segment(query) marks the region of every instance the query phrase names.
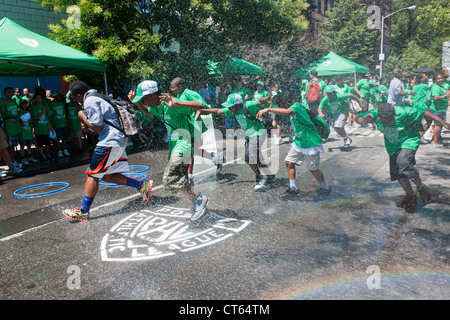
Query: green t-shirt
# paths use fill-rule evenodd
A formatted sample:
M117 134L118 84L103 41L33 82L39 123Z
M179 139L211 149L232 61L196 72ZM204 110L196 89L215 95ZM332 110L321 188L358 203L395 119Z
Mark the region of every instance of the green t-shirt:
M58 102L54 101L49 102L50 109L52 110L52 124L53 128L62 128L67 127L67 123L66 110L65 105L63 101Z
M20 117L29 112L20 111L19 114L19 119L21 126L21 131L19 134L19 139L22 140L32 140L33 138L33 134L31 122L31 119L26 121L22 121L20 118Z
M362 79L357 82L356 86L360 92L365 98L365 99L369 99L370 97L370 86L368 81L366 80L368 79Z
M224 115L231 118L235 118L238 123L244 132L245 138L247 139L251 137L260 136L265 134L266 130L264 126L260 121L255 118L249 118L244 114L243 108L237 111L233 114L228 108L223 108L222 111ZM252 116L255 117L258 111L263 107L258 105L257 101L246 101L245 104L247 109Z
M176 100L185 102L190 101L196 101L202 103L204 108L209 108L208 104L206 102L201 96L198 92L189 89L185 89L181 94L177 95ZM206 125L203 122L201 117L196 121L195 122L195 118L197 111L192 109L188 109L191 111L192 122L194 125L194 129L199 131L195 134L195 137L197 141L198 142L201 136L201 133L205 132L207 129Z
M68 122L68 130L71 131L76 131L81 130L81 121L78 116L78 110L76 106L72 103L67 103L66 106L66 111Z
M427 96L430 90L430 87L426 84L419 84L415 86L414 86L412 91L416 93L416 94L413 98L413 107L423 110L428 110L429 106L425 103L427 103Z
M16 100L13 100L8 102L4 100L1 106L0 113L3 119L4 123L4 130L6 134L8 137L17 135L20 133L21 127L19 119L5 119L5 117L12 116L17 116L19 112L18 107L18 106L15 101Z
M250 90L244 87L243 87L240 89L239 89L235 86L234 88L233 86L232 93L233 93L241 95L241 96L244 101L248 101L251 100L252 97L251 92ZM247 95L249 96L247 100L246 98L246 94Z
M291 115L290 120L294 130L295 138L295 144L300 148L305 149L312 148L318 146L322 144L322 140L315 126L312 122L307 112L307 109L299 103L296 103L289 108L294 111L294 115Z
M383 103L387 102L388 98L388 95L386 95L382 94L382 91L389 93L389 88L384 85L380 84L378 88L379 100L379 101Z
M334 99L330 99L329 96L325 96L321 101L319 106L318 109L324 110L324 109L328 110L329 116L332 118L337 115L341 113L347 113L348 111L348 105L347 101L350 97L350 93L345 93L347 94L336 94Z
M165 124L169 138L169 157L174 153L187 154L193 154L194 150L194 146L193 142L194 136L194 127L191 109L184 107L168 107L162 104L152 108L148 108L149 112Z
M40 105L32 104L31 110L31 114L34 127L34 133L37 135L48 135L50 132L50 119L52 115L52 111L51 110L45 102L44 101L42 105ZM36 115L37 116L41 113L45 106L47 106L46 110L39 119L36 119Z
M432 103L430 107L430 109L436 112L445 112L447 111L449 99L447 98L442 99L437 101L435 101L433 97L436 96L440 96L444 95L447 91L443 85L440 85L436 83L434 83L431 87L431 97Z
M339 94L341 94L350 93L350 89L348 85L344 83L341 86L335 85L336 92Z
M364 118L367 114L373 114L372 122L376 123L379 130L384 134L385 146L389 156L391 156L400 149L409 149L416 150L419 148L421 136L418 129L424 114L421 110L411 107L394 106L396 115L394 124L390 126L386 126L381 124L378 117L378 108L366 112L357 116Z
M253 95L253 100L257 102L259 100L262 98L269 96L271 94L268 91L264 90L260 91L255 91ZM269 104L265 104L261 105L262 108L266 108L269 107Z

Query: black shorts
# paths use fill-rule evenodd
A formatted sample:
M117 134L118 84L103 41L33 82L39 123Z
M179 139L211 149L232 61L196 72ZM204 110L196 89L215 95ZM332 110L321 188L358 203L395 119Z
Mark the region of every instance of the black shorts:
M50 144L50 139L49 135L35 135L36 142L36 146L38 147L49 146Z
M245 162L248 164L258 164L258 165L262 164L266 164L264 159L261 153L261 149L266 137L267 136L263 135L261 136L251 137L245 139Z
M400 149L390 157L390 173L391 181L395 181L401 178L404 178L410 176L419 176L419 173L416 167L416 163L415 156L417 150L407 149Z

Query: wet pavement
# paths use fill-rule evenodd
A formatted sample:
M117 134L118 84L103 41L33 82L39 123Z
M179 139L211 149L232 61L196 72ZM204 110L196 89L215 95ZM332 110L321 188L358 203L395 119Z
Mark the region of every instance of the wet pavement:
M388 158L381 134L368 128L353 128L349 131L354 143L348 148L332 133L321 157L321 169L333 192L326 201L314 202L313 197L317 184L304 166L297 168L297 184L302 193L298 198L283 200L278 196L288 188L288 180L283 160L289 149L286 136L281 146L268 145L270 154L279 154L277 179L280 186L264 192L254 192L254 173L238 158L228 157L222 172L218 175L212 162L195 157L195 189L210 198L208 214L197 223L188 222L190 205L181 195L166 192L161 185L163 171L167 162L167 150L144 151L129 155L129 164L150 166L146 174L155 181L152 200L146 207L135 190L125 187L101 187L91 210L92 218L88 223L75 223L63 217L60 210L81 204L85 179L84 170L88 164L5 181L0 187L0 291L0 299L94 299L208 300L361 299L448 299L450 291L449 259L450 177L449 154L450 134L443 135L446 148L436 150L430 145L421 145L416 158L422 179L433 191L434 201L424 207L420 202L416 213L408 214L394 204L403 196L399 185L389 180ZM69 182L71 187L52 195L31 199L14 197L14 191L21 187L51 181ZM239 155L242 140L232 140L225 152L234 148Z

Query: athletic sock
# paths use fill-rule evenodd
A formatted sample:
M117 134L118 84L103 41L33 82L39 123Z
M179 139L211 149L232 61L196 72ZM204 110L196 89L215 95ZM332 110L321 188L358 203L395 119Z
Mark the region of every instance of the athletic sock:
M320 188L324 189L325 190L329 190L329 187L326 182L322 182L321 184L320 182Z
M141 189L143 185L143 181L139 181L128 177L127 178L126 186L132 187L137 189L139 190Z
M84 196L82 204L81 209L83 213L88 213L92 204L94 200L94 198L93 197L89 197L85 195Z
M289 179L290 189L295 191L296 190L297 190L296 184L296 180L294 179Z
M193 178L193 174L188 174L188 179L192 179Z

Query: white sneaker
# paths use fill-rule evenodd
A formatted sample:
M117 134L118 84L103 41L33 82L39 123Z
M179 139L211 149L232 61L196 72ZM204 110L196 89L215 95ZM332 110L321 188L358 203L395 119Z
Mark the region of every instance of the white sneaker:
M61 150L60 150L57 152L57 156L60 158L64 157L63 156L63 154Z
M70 156L70 154L66 148L63 152L64 155L68 157Z
M350 138L344 138L344 146L350 146L351 142L352 144L352 139Z
M257 180L256 180L254 188L254 190L259 190L268 189L268 186L266 184L266 180L262 178L263 179Z
M192 211L192 215L190 219L192 221L194 221L198 219L205 214L206 210L207 202L208 204L208 199L207 197L203 195L199 195L197 198L192 201L194 206Z

